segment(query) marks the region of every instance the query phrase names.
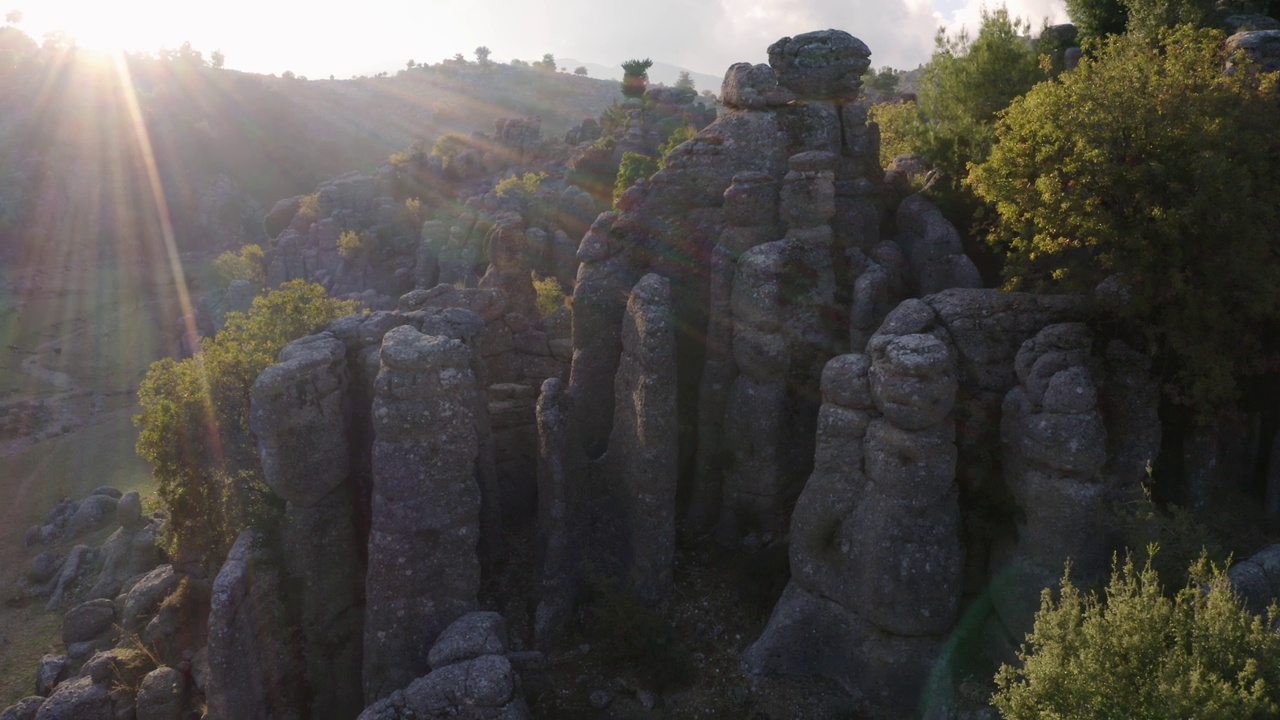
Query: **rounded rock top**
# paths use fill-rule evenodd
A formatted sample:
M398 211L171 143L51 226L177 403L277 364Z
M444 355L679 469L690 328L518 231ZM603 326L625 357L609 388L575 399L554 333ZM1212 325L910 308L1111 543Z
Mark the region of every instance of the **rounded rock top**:
M780 39L768 47L769 64L774 71L779 85L790 90L802 99L837 100L851 101L856 99L862 86L861 78L869 66L870 49L863 41L842 30L827 29Z

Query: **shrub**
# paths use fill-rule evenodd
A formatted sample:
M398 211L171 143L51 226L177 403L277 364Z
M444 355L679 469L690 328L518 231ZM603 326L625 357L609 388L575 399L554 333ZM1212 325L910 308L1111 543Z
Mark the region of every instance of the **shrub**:
M319 193L315 192L302 198L299 206L298 215L302 217L309 222L313 222L319 218Z
M660 156L659 163L659 167L665 167L666 159L676 147L692 138L696 135L696 131L690 125L682 125L669 134L666 140L659 149Z
M1162 593L1158 575L1149 560L1139 572L1129 556L1122 566L1115 562L1104 596L1082 593L1065 574L1056 601L1051 590L1045 589L1032 631L1018 654L1020 666L1002 666L996 676L997 691L991 700L1005 718L1013 720L1048 718L1074 719L1191 718L1232 720L1276 717L1280 712L1280 635L1269 626L1279 609L1274 606L1265 620L1246 611L1223 571L1202 558L1190 570L1191 581L1171 598Z
M658 171L659 167L655 159L646 155L627 151L623 156L615 183L613 198L615 203L627 189L631 187L637 180L647 178Z
M139 388L140 414L133 419L140 430L136 452L151 464L158 495L170 512L165 541L177 559L202 559L208 564L219 560L241 530L279 509L262 480L256 445L248 421L249 400L253 383L286 344L358 309L355 302L329 299L321 286L294 280L255 300L249 313L229 312L222 332L204 342L200 354L183 360L168 358L153 362Z
M213 269L224 287L235 280L245 280L259 287L265 285L264 252L261 246L254 244L244 245L238 252L226 251L213 260Z
M552 276L540 278L534 273L533 284L537 295L536 306L541 316L546 317L551 315L565 305L566 292L556 278Z
M541 181L548 176L545 172L534 173L530 172L521 175L513 175L505 178L495 186L495 193L502 198L508 195L521 195L525 197L532 197L537 191L540 186Z
M357 233L352 230L346 230L339 236L337 243L337 248L341 256L346 259L355 259L364 256L372 251L376 243L376 237L366 232Z

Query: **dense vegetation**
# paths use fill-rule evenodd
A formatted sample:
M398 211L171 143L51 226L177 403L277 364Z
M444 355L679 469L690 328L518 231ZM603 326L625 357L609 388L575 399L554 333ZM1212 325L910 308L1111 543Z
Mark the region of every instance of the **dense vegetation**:
M1131 34L1104 44L1075 71L1033 89L1004 113L990 160L974 167L969 182L981 198L996 205L998 223L987 240L1005 254L1009 287L1047 287L1086 292L1110 275L1118 274L1126 301L1115 307L1148 340L1148 347L1161 361L1174 398L1202 408L1233 399L1238 378L1264 371L1276 358L1270 331L1280 319L1280 267L1274 248L1280 202L1280 144L1276 78L1245 71L1225 75L1221 32L1184 27L1163 33L1157 45Z
M355 302L329 299L321 286L294 280L255 300L249 313L229 313L224 327L214 338L205 340L200 354L180 361L168 357L153 363L139 389L141 412L134 420L140 428L137 452L152 464L158 494L170 512L166 533L170 548L178 559L219 562L239 531L277 509L263 482L256 446L248 420L250 393L259 374L273 362L287 343L314 331L337 318L357 311Z
M1129 557L1122 565L1115 564L1104 596L1080 591L1065 574L1056 600L1052 590L1044 590L1034 626L1019 654L1019 666L1003 666L997 676L998 689L992 703L1010 720L1057 718L1064 720L1134 720L1180 718L1235 720L1271 718L1280 713L1280 636L1270 626L1276 607L1265 620L1245 610L1223 571L1202 559L1190 569L1190 582L1171 597L1166 596L1150 561L1139 571Z

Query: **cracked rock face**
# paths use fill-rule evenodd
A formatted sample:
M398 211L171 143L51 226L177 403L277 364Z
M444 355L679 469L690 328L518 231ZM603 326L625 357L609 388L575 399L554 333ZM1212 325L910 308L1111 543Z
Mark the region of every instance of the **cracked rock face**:
M408 684L430 668L427 651L446 625L474 608L479 587L480 490L476 477L480 444L473 412L476 389L469 348L457 339L424 335L403 325L386 333L381 346L381 368L375 381L372 522L369 541L364 656L365 699L374 700Z
M821 30L781 39L768 47L769 63L777 76L778 84L804 99L837 100L855 100L861 88L861 77L869 66L870 50L865 43L846 32L835 30Z

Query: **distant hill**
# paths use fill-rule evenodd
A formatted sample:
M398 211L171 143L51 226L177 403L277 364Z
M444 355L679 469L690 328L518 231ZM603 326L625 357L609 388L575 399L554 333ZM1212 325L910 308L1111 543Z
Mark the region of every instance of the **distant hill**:
M648 73L650 82L655 84L674 85L681 71L688 71L695 83L695 87L698 91L709 90L718 95L723 78L723 73L719 76L693 71L682 67L655 61ZM620 81L623 75L620 64L608 65L581 61L570 58L558 59L558 63L571 72L579 66L586 67L590 77Z
M155 167L167 216L180 249L216 250L262 239L261 218L276 200L312 191L320 181L354 170L371 172L390 155L420 140L428 149L446 133L494 132L494 120L505 117L540 117L544 138L558 138L584 118L597 117L621 96L617 82L511 66L451 62L401 71L391 77L330 80L267 76L213 68L197 56L129 57L122 71L107 58L81 49L40 49L21 32L6 27L0 34L0 102L7 110L0 119L0 253L83 242L88 234L106 247L154 231L155 194L146 168Z

